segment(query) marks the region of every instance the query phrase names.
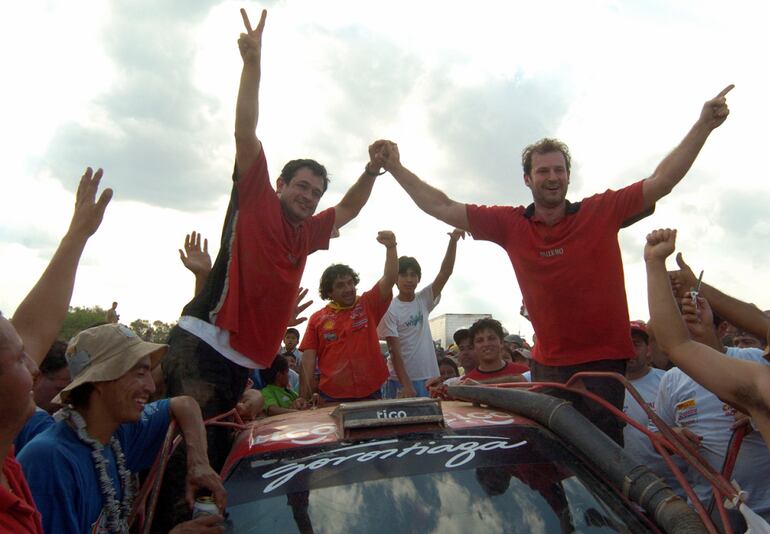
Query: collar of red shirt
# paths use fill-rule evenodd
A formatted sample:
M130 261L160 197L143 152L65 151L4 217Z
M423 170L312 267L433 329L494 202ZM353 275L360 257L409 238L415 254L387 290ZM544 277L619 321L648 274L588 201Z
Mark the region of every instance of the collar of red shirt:
M570 215L574 214L578 212L581 206L581 202L572 203L565 199L566 207L566 215ZM525 210L523 214L525 218L531 219L535 214L535 204L531 203Z
M353 308L358 302L360 298L361 297L357 295L355 300L353 304L349 306L343 306L333 301L331 301L326 305L330 308L335 311L340 311Z

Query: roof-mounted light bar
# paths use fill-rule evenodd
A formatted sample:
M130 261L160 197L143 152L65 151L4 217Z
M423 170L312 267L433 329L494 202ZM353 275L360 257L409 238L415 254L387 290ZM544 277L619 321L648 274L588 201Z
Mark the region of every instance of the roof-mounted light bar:
M345 430L369 428L399 425L426 424L442 424L444 420L441 405L439 399L419 398L367 401L341 404L332 412L332 416L337 420L338 428Z

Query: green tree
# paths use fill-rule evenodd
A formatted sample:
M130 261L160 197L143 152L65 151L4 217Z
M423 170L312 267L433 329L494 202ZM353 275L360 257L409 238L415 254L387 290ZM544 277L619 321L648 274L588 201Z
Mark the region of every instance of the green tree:
M148 331L151 327L149 321L142 319L137 319L128 325L137 335L143 339L147 339L146 338Z
M70 307L59 334L60 339L67 341L84 329L106 322L106 310L99 306L87 307L81 307Z
M176 323L166 323L157 319L151 323L147 320L141 319L137 319L129 325L132 330L144 340L156 343L166 343L170 331Z
M177 323L167 323L157 320L153 322L153 328L154 332L151 341L158 343L166 343L168 339L170 331Z
M70 307L67 315L59 334L59 338L68 341L78 333L87 328L106 323L106 310L99 306L91 307ZM171 330L177 323L166 323L160 320L150 321L143 319L136 319L128 325L138 336L147 341L158 343L165 343Z

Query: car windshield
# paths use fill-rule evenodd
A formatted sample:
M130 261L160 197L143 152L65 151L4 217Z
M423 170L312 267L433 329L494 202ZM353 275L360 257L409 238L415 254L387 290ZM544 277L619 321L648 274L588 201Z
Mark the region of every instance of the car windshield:
M227 532L285 532L450 533L519 531L524 532L648 532L648 527L615 492L593 475L578 459L550 434L537 427L515 426L503 428L401 435L390 439L342 442L332 447L291 449L242 459L225 482L228 496Z

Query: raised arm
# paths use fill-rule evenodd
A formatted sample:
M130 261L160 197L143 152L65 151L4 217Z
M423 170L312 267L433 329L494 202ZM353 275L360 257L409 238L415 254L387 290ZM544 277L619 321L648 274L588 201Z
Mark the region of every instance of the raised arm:
M211 492L220 510L225 510L227 497L220 478L210 465L207 453L207 444L206 433L199 405L192 397L184 396L171 398L169 404L171 412L179 427L185 441L187 456L187 477L186 500L191 509L194 503L196 490L205 488Z
M104 189L97 202L96 195L102 175L102 170L98 169L94 174L89 166L81 179L77 190L75 209L69 228L40 279L18 307L11 321L22 340L29 356L36 364L40 364L57 335L65 318L72 295L78 264L87 241L100 225L107 205L112 197L112 189Z
M724 293L712 286L702 282L700 288L700 293L709 303L712 309L721 317L728 322L757 336L761 339L765 339L770 328L770 319L757 307L753 304L741 301ZM674 291L681 297L685 297L688 292L697 285L697 279L691 268L684 261L681 253L677 253L676 260L680 270L668 272Z
M381 173L384 161L383 150L387 145L387 141L379 140L369 146L369 162L365 165L363 173L334 208L335 212L335 226L338 230L358 215L370 196L375 180Z
M460 238L465 238L465 231L456 228L453 232L448 233L449 237L449 241L446 252L439 271L432 284L432 289L434 300L440 295L445 285L453 271L456 257L457 243Z
M750 405L747 400L755 389L753 374L760 365L735 359L729 358L720 352L690 339L686 328L677 308L666 271L665 260L675 249L676 230L665 229L655 231L648 235L644 253L647 272L650 321L653 325L656 339L660 347L680 369L703 386L725 401L745 412L749 412Z
M236 148L236 162L240 174L244 175L255 161L261 149L261 144L256 134L256 130L258 119L258 97L261 74L261 56L262 34L264 29L267 12L263 10L257 27L253 30L245 9L240 10L245 25L246 33L241 33L238 44L243 61L243 66L236 106L235 134Z
M644 181L643 186L644 205L646 209L650 208L660 199L672 191L689 170L711 132L722 124L728 116L729 111L726 101L726 95L733 89L734 85L729 85L715 97L704 104L700 116L685 137L675 149L661 161L652 175Z
M208 275L211 270L212 266L211 258L208 252L208 239L203 239L203 247L201 247L201 234L197 233L193 230L192 234L186 234L184 245L184 250L179 249L180 259L185 267L195 275L195 287L194 296L198 295L202 290L204 286Z
M449 198L446 194L423 181L401 164L399 150L395 143L390 142L383 153L385 157L384 164L385 169L392 174L395 179L399 183L420 209L432 216L454 227L469 231L469 226L465 204L459 203Z
M377 241L386 247L386 256L383 276L379 281L380 296L384 299L388 299L392 293L392 286L396 283L398 275L398 262L396 238L393 232L389 231L378 231Z

